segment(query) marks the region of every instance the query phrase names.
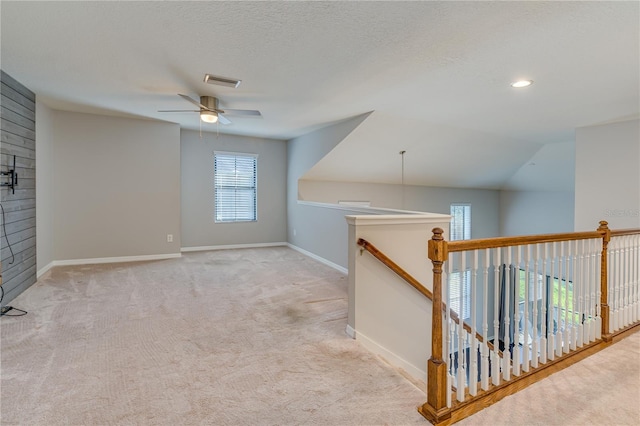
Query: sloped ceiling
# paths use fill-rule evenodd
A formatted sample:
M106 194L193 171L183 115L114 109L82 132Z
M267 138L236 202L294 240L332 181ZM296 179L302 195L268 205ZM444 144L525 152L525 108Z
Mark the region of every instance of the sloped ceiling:
M407 180L424 185L516 188L529 185L535 177L522 178L520 169L548 144L572 143L575 128L639 115L640 35L639 2L245 2L1 2L1 63L2 69L33 90L43 102L57 109L136 116L179 123L186 128L199 128L198 114L158 113L158 109L192 109L177 94L218 96L222 107L260 109L264 118L232 118L233 124L219 127L220 132L285 139L290 139L330 123L370 111L375 111L355 133L312 171L318 179L372 181L397 179L398 150L406 149ZM238 89L207 85L202 80L205 72L244 80ZM514 90L508 84L521 77L536 81L529 89ZM570 167L572 157L568 150L558 150L566 158L563 167ZM346 170L359 163L367 164L367 169ZM218 130L217 126L203 125L203 130Z

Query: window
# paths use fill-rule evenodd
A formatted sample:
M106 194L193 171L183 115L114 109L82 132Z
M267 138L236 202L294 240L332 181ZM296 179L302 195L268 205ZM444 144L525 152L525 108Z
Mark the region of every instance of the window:
M470 306L471 282L471 275L470 270L453 272L449 278L449 287L450 307L464 319L470 318L471 314ZM454 241L471 239L471 204L451 204L450 211L452 216L450 230L450 240ZM464 251L460 254L464 255Z
M471 204L451 204L450 210L452 218L450 232L450 241L463 240L467 240L471 239Z
M230 153L226 152L214 152L215 222L232 222L257 221L256 185L257 167L257 155L253 154Z

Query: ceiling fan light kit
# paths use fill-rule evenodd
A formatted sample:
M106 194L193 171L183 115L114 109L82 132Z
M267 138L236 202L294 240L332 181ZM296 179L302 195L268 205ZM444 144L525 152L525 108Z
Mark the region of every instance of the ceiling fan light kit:
M216 112L212 111L201 111L200 113L200 117L203 122L210 123L216 123L218 120L218 115Z
M195 112L199 113L201 121L208 123L214 123L219 122L225 125L231 124L230 120L226 118L224 114L240 116L248 116L261 117L260 111L254 110L250 110L230 109L222 110L218 108L218 98L211 96L200 96L198 101L184 94L177 94L182 98L200 109L196 110L161 110L158 112Z
M217 76L209 74L205 74L204 79L204 83L219 85L229 87L236 88L241 84L241 80L234 79L230 78Z

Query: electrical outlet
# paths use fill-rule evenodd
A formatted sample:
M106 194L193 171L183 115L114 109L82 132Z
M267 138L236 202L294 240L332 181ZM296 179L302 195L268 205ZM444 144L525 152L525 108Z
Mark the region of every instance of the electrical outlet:
M167 242L169 243L173 242L173 235L171 234L167 234Z

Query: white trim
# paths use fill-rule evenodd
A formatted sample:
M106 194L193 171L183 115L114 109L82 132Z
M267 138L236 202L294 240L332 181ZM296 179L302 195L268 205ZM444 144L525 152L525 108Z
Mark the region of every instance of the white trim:
M385 208L353 206L309 201L297 200L298 205L305 205L315 207L349 211L373 214L388 214L392 213L406 215L413 215L417 214L420 215L429 214L429 213L414 211L402 210Z
M348 276L348 269L341 266L319 256L315 254L296 246L290 243L286 243L288 247L301 253L311 258L332 268Z
M242 156L253 157L257 158L260 156L256 153L236 152L214 150L213 153L215 155L219 155L238 156Z
M349 225L356 225L360 226L367 225L388 225L411 224L423 224L449 222L451 217L450 215L429 213L425 214L405 215L346 215L345 217Z
M201 251L222 250L231 249L254 248L269 247L282 246L286 246L289 244L285 242L275 242L271 243L260 243L240 244L226 245L208 246L204 246L182 247L180 252L194 252Z
M51 262L42 268L38 271L37 272L36 278L38 279L39 278L48 272L51 268L55 266L53 261Z
M100 258L76 259L52 261L52 266L58 266L81 265L93 264L116 263L131 262L155 260L162 260L181 257L181 253L172 253L168 254L148 255L114 257Z
M356 339L356 330L348 324L347 325L345 331L348 336L353 339Z
M404 370L413 378L423 383L426 383L426 364L427 360L425 360L425 371L413 365L404 359L397 355L370 339L365 335L360 332L357 332L356 341L360 342L366 349L385 359L388 363L397 368L400 368Z

